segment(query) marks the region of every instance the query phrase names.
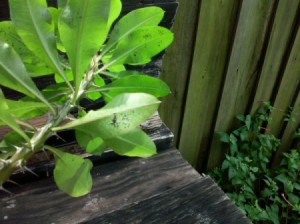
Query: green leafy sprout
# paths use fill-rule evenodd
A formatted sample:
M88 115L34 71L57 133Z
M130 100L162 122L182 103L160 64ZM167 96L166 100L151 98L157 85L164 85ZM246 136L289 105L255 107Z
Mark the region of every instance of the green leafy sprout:
M160 103L158 98L168 95L170 91L167 85L159 79L131 70L126 70L126 65L142 65L150 62L153 57L161 52L170 45L173 40L173 34L166 28L159 26L164 14L163 10L158 7L148 7L135 10L118 20L122 7L121 0L57 0L58 8L48 7L46 0L9 0L11 20L0 22L0 77L2 86L23 93L24 97L18 100L7 99L0 88L0 126L10 126L11 131L4 136L0 143L0 188L5 191L3 185L17 169L27 169L26 164L29 158L38 152L45 150L51 151L54 155L56 163L54 170L54 179L59 189L73 197L77 197L90 193L92 186L92 179L90 173L93 164L87 159L60 150L45 144L46 140L60 130L71 129L75 130L76 137L78 144L91 154L100 156L108 146L118 154L129 156L148 157L156 153L156 146L149 137L137 127L148 118L157 110ZM84 97L93 100L104 98L105 106L100 109L86 112L80 107L79 103ZM42 90L38 89L32 78L50 74L54 74L56 83ZM42 115L48 115L47 122L41 127L34 127L27 121ZM75 110L79 111L76 118L70 116L70 112Z
M227 194L235 203L250 219L254 223L270 223L274 224L285 223L299 223L300 217L300 152L299 147L292 149L287 152L283 153L283 158L279 167L271 167L272 154L277 150L280 144L280 140L273 135L270 130L264 128L271 121L270 112L274 109L268 102L253 115L238 115L237 118L240 122L240 127L229 133L219 132L220 140L229 146L226 157L221 166L213 170L210 174Z

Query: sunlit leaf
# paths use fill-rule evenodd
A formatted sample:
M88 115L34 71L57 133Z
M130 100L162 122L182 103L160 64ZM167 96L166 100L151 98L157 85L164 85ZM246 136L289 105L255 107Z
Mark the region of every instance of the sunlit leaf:
M148 135L141 130L139 129L134 129L129 132L123 135L110 139L106 139L105 142L110 147L114 150L117 154L122 155L134 157L139 157L146 158L156 154L156 147L154 143L148 136Z
M153 6L150 7L147 7L135 10L122 17L114 27L110 37L103 50L103 55L107 52L112 48L117 45L119 41L128 37L132 32L141 27L150 26L157 26L162 19L164 14L164 12L161 8Z
M58 50L60 50L60 51L65 53L66 51L66 50L61 41L58 28L58 21L60 13L59 9L52 7L48 7L48 9L52 16L52 21L54 25L54 29L56 38L56 45Z
M98 134L97 135L105 140L120 135L124 134L128 132L136 127L143 122L153 114L157 109L160 102L153 96L148 94L142 93L132 93L130 94L122 94L117 96L105 106L103 108L96 111L90 111L83 117L66 124L60 127L55 128L51 129L55 131L65 129L76 129L82 131L91 130Z
M120 0L99 0L79 1L69 0L62 11L58 24L60 36L64 46L65 46L72 70L75 77L74 78L76 89L78 89L81 80L91 61L92 56L100 49L105 40L113 22L119 15L121 11L121 4Z
M46 0L9 0L10 10L10 15L13 23L16 28L18 34L22 39L25 45L38 57L42 60L48 65L53 68L55 72L62 76L67 83L69 83L66 78L60 62L56 48L56 40L54 30L54 25L52 21L51 15L47 8Z
M173 40L173 35L168 29L161 27L155 26L150 27L144 27L137 29L130 34L126 39L122 39L118 44L114 51L112 56L106 64L107 68L111 65L118 64L123 64L138 65L145 64L151 61L151 58L159 53L163 50L170 45Z
M93 165L91 161L87 159L86 160L77 155L70 154L54 148L49 146L44 147L54 153L55 160L56 162L54 170L54 179L59 189L73 197L79 197L84 195L90 192L92 187L92 178L90 172Z
M98 76L94 79L94 83L96 87L93 86L88 89L91 91L92 91L99 87L105 86L105 81L99 76ZM96 100L100 98L102 96L100 92L91 92L86 94L86 97L91 100Z

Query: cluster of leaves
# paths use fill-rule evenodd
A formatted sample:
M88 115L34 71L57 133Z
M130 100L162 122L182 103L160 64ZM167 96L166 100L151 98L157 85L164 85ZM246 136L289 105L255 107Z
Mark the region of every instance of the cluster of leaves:
M255 223L260 223L260 222L277 224L282 223L298 223L300 216L300 156L299 149L293 149L288 153L284 153L284 158L281 163L280 167L274 168L269 167L272 155L277 149L280 144L280 140L273 135L266 129L260 126L267 125L271 120L269 115L272 108L269 104L265 104L265 106L260 108L254 116L248 115L238 115L237 118L241 123L240 127L228 134L221 132L219 133L221 141L229 145L229 149L226 158L223 162L221 167L213 170L210 174L227 194L246 215Z
M92 179L90 175L91 162L76 155L69 154L49 146L45 145L45 141L58 131L65 129L75 129L77 141L88 153L100 156L108 145L119 155L148 157L156 153L155 146L151 139L142 131L137 126L151 116L157 109L160 102L158 98L168 95L170 91L166 84L160 80L136 71L126 70L126 65L141 65L150 62L152 57L164 50L173 40L173 35L168 29L158 26L164 15L164 10L157 7L147 7L132 11L117 21L121 11L122 5L120 0L92 0L88 1L76 0L57 0L58 8L48 7L46 0L9 0L11 21L4 21L0 23L0 73L1 85L19 92L26 96L17 101L6 99L0 88L0 126L6 125L13 129L0 141L0 187L4 190L3 183L9 180L10 175L18 168L27 169L26 162L35 153L45 149L54 153L56 164L54 172L54 178L59 189L68 194L75 197L83 195L90 191L92 186ZM78 105L83 98L94 100L102 97L106 105L98 110L86 112ZM56 83L42 90L37 88L31 77L54 74ZM27 120L48 113L48 119L44 126L38 128L31 126ZM78 118L71 117L70 112L78 110ZM112 24L116 24L111 31Z

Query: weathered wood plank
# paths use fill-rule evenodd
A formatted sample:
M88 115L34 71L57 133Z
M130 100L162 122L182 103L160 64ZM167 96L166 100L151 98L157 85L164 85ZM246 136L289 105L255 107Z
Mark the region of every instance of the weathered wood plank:
M261 104L261 101L270 101L273 93L274 93L276 83L280 76L280 68L284 62L285 58L284 57L291 39L293 27L297 11L299 10L299 0L291 0L288 5L285 1L279 1L269 41L262 69L256 91L251 110L251 115L258 109Z
M185 102L185 96L187 89L187 84L189 79L190 67L192 62L193 54L195 33L198 19L198 12L200 5L200 0L192 1L186 1L180 1L178 10L173 27L173 32L175 33L175 37L174 41L167 51L164 59L161 76L161 79L165 81L171 88L172 94L165 98L163 103L159 109L162 119L173 132L175 137L174 141L175 145L178 145L181 122L183 115L183 110Z
M235 116L240 113L245 113L252 94L253 94L254 86L258 73L259 60L261 56L261 52L266 34L266 30L275 1L269 0L244 0L242 4L233 46L228 67L216 122L214 132L221 131L228 132L233 126L235 120ZM214 135L210 149L207 169L211 169L220 164L224 156L225 151L222 146L217 135L215 133Z
M204 177L190 184L186 185L179 189L172 189L163 193L129 206L121 210L114 211L89 221L85 222L90 224L97 223L109 223L113 224L122 223L167 223L171 224L184 223L194 223L209 224L213 223L217 224L224 223L224 224L237 223L242 224L251 223L246 217L242 216L240 211L236 209L221 191L217 187L215 183L208 177Z
M222 220L233 220L225 223L235 223L236 219L241 223L249 223L239 211L232 205L221 191L207 178L201 176L184 161L178 151L174 149L169 149L149 159L134 159L130 158L94 167L92 171L94 182L93 190L89 195L79 198L72 198L57 190L51 178L46 179L11 189L15 194L12 198L2 194L0 195L1 201L0 219L1 223L42 223L46 221L49 223L74 223L85 222L103 216L110 213L128 214L126 217L133 223L141 223L140 216L149 217L155 210L146 209L141 212L139 206L135 206L140 204L145 208L151 205L160 207L161 216L158 212L155 216L155 221L159 220L162 223L167 223L170 216L166 216L164 209L174 213L176 208L182 213L187 212L185 215L190 220L200 220L204 218L208 218L215 221L214 223L224 223ZM132 216L128 213L130 206L141 213L137 215ZM169 209L167 204L161 204L162 200L173 205ZM211 209L220 214L213 213L207 213ZM122 217L118 223L124 223ZM179 204L175 203L180 201L185 205ZM160 206L164 206L163 210Z
M273 134L279 137L282 130L283 124L283 119L285 115L284 112L288 111L289 106L292 106L294 98L299 94L300 70L300 31L299 26L300 28L300 23L298 23L298 29L296 37L286 66L284 72L283 76L281 80L279 88L276 96L275 101L273 106L283 111L283 112L277 111L279 110L274 110L272 114L272 121L268 127L271 129Z
M209 142L213 129L215 112L218 108L218 100L222 85L221 86L228 59L228 51L230 50L231 42L233 38L236 18L239 7L239 1L231 0L225 1L219 0L211 1L202 1L198 26L196 42L191 72L183 122L180 137L179 149L187 161L197 168L197 164L204 165L206 162L206 157L209 147Z
M274 167L279 166L281 161L283 157L283 154L281 153L287 152L291 149L294 138L295 133L300 124L300 95L298 90L298 96L291 112L291 116L293 116L293 121L288 122L288 123L281 138L281 143L278 149L274 155L273 159L272 164Z

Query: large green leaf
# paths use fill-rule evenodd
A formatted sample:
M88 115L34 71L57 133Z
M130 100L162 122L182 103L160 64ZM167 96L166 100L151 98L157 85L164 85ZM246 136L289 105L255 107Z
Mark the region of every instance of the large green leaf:
M60 62L56 48L56 42L54 30L54 24L51 19L51 15L47 8L46 0L9 0L10 10L10 15L13 22L16 28L18 34L22 39L25 45L38 57L42 60L61 76L68 83L69 83L66 78Z
M148 137L146 133L139 129L134 129L129 132L123 135L115 137L111 139L106 139L105 142L108 146L112 148L117 154L121 155L146 158L156 154L156 147L153 141Z
M117 45L119 41L128 37L132 32L141 27L150 26L157 26L162 19L164 14L164 12L161 8L153 6L150 7L148 7L135 10L122 17L114 27L110 37L103 50L102 54L104 54Z
M85 132L91 131L95 133L100 137L105 140L120 135L124 134L128 132L133 129L152 115L157 109L160 102L153 96L148 94L142 93L133 93L129 94L122 94L117 96L105 106L103 108L96 111L90 111L83 117L59 127L51 129L54 131L65 129L76 129Z
M9 108L10 114L12 114L16 117L20 119L25 120L44 114L47 111L48 107L48 106L42 103L31 101L17 101L6 99L6 104L7 104ZM0 126L1 125L5 123L0 122Z
M157 97L162 97L167 95L171 92L170 91L169 87L161 80L157 78L152 77L145 75L129 75L131 76L124 77L112 82L104 87L99 89L101 93L105 96L105 101L109 101L114 97L122 93L135 93L140 92L147 93L153 95Z
M36 97L47 105L54 111L54 110L47 100L43 96L38 89L32 80L27 72L23 63L21 59L17 54L12 47L10 47L7 43L0 41L0 75L1 85L5 86L25 94L31 97Z
M26 135L24 131L20 128L15 119L11 114L11 113L7 104L5 98L1 89L0 90L0 120L11 128L21 136L28 142L30 141L29 137Z
M21 58L25 65L26 69L31 76L39 76L53 73L53 70L51 69L28 49L22 41L20 37L18 35L11 21L2 21L4 22L0 22L0 40L1 40L9 44L18 54Z
M151 58L159 53L163 50L170 45L173 40L173 34L167 29L162 27L156 26L149 27L144 27L137 29L130 34L126 39L122 39L118 44L114 51L112 56L106 64L105 66L108 67L115 64L127 64L136 65L145 64L151 61Z
M59 150L49 146L45 146L45 148L53 152L55 157L56 163L54 171L54 179L59 189L73 197L79 197L84 195L90 192L92 187L92 178L90 172L93 165L91 161L87 159L86 160L77 155L72 154L63 152Z
M65 46L72 70L75 77L74 80L77 91L81 81L81 80L91 61L92 56L94 56L100 48L105 40L113 22L119 15L121 10L121 4L120 0L93 0L85 1L69 0L62 11L58 25L60 36L64 46Z

